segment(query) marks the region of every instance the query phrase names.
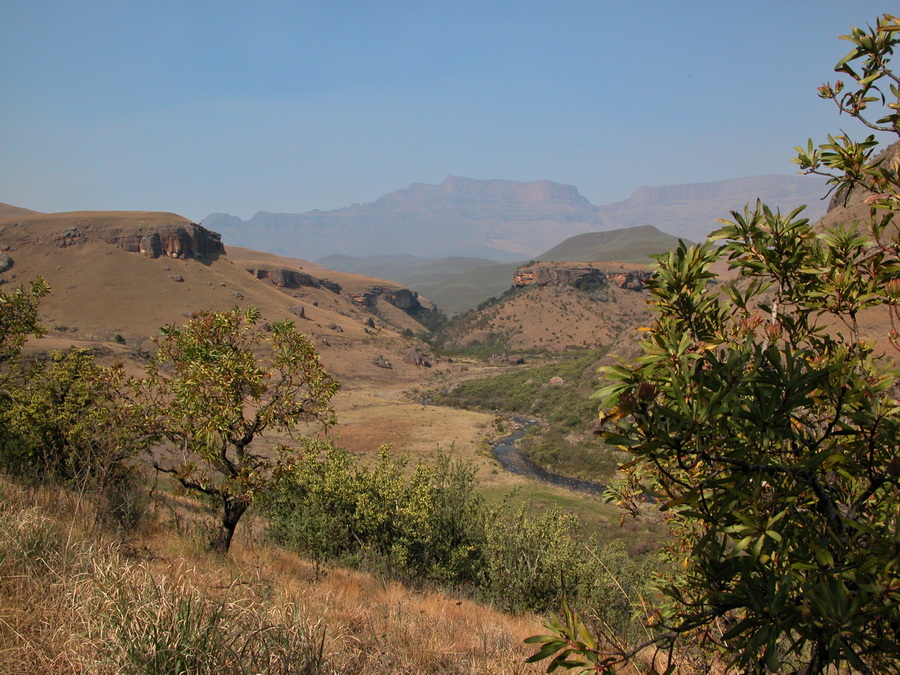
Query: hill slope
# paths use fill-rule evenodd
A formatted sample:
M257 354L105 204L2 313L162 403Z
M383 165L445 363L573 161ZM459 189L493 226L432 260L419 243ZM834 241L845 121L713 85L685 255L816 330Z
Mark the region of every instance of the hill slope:
M587 233L568 238L551 249L535 257L535 261L560 261L590 263L595 262L622 262L647 264L651 262L650 255L666 251L678 245L678 239L651 226L643 226L608 231ZM450 313L461 312L476 306L489 298L499 296L512 285L515 272L525 261L515 263L499 264L478 267L448 279L416 284L415 288L441 308Z
M544 261L606 262L614 261L623 262L648 262L651 255L661 253L676 247L680 239L661 231L652 225L645 225L602 232L593 232L571 237L548 251L538 256L535 260Z
M17 285L43 276L51 285L52 293L41 302L40 314L49 334L42 344L43 349L70 344L104 348L130 360L152 349L151 339L164 324L182 324L191 313L200 309L221 310L237 306L256 306L267 321L289 318L314 340L328 369L340 378L392 380L411 374L416 368L401 361L411 343L397 333L404 328L422 328L396 306L378 306L382 296L372 296L379 313L353 299L353 290L384 286L388 292L401 290L397 284L362 278L342 279L346 288L324 277L310 285L291 289L247 272L246 260L231 261L216 234L176 214L139 212L81 212L46 214L18 211L16 215L0 219L0 245L9 257L9 267L0 274L0 282ZM373 364L379 355L395 365L389 372ZM275 270L290 266L276 260L269 267ZM401 323L398 328L389 323L391 318Z

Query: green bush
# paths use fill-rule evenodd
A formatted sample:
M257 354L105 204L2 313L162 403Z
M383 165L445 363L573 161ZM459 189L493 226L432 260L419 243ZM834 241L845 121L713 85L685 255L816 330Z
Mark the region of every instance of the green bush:
M126 407L119 391L125 376L120 368L104 368L96 365L90 353L82 349L71 349L65 352L52 352L47 360L36 361L30 367L24 384L10 389L0 418L7 432L0 441L0 468L11 475L34 480L58 480L72 485L102 487L126 480L126 461L137 454L140 445L125 423Z
M316 560L336 560L385 568L399 574L456 583L470 583L477 579L481 566L479 559L483 509L482 500L474 490L474 469L441 453L435 466L418 465L412 473L406 474L407 458L391 456L387 448L383 448L378 461L371 467L357 466L344 450L319 441L308 441L303 457L280 475L277 488L268 499L269 534L276 542L301 551Z
M900 211L900 165L892 153L878 154L874 135L856 143L843 135L798 149L797 162L805 172L826 175L838 200L854 197L854 208L868 215L863 229L855 216L819 230L800 216L802 208L784 215L759 203L733 215L705 244L663 254L647 287L658 315L633 363L610 367L601 405L608 441L628 448L634 455L612 497L638 514L650 498L661 508L673 534L661 587L667 600L658 607L658 645L671 655L696 646L717 650L727 669L750 673L900 673L900 587L898 583L900 491L897 439L900 435L899 369L865 334L864 312L876 312L896 326L900 320L900 250L896 217ZM900 18L885 15L873 27L843 36L853 48L834 68L852 81L820 86L819 95L870 129L900 136L900 79L887 65L900 40ZM638 645L612 656L581 630L567 610L566 625L551 625L554 634L531 639L542 646L532 660L553 657L547 670L561 666L613 673L617 664L640 650ZM712 287L716 264L727 260L736 276ZM900 352L900 335L892 328L881 335Z
M392 457L385 449L372 467L358 466L343 449L311 440L302 459L280 476L279 487L267 500L268 534L278 543L319 561L331 561L377 569L407 580L421 580L472 593L508 610L547 611L566 596L579 609L604 606L600 619L626 632L634 630L634 614L648 586L650 557L640 563L628 557L621 548L585 544L580 537L583 527L575 516L553 511L533 517L527 504L515 510L506 505L490 508L479 495L473 467L441 453L433 466L420 465L408 472L405 458Z

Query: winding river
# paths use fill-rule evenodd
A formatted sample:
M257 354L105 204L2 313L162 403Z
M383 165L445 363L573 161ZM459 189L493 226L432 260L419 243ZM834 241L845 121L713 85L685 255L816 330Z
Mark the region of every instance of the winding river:
M493 455L503 468L511 473L535 479L550 484L579 492L600 495L606 490L605 486L595 482L563 476L548 471L535 464L530 458L518 449L517 442L523 437L530 427L536 425L537 421L516 417L512 420L521 426L515 432L495 442L492 447Z

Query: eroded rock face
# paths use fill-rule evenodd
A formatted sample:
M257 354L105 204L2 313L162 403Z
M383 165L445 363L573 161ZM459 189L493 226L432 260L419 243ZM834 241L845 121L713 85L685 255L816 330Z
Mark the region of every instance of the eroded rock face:
M536 265L522 267L517 270L514 279L515 287L524 287L534 285L567 285L576 287L602 285L608 283L629 290L641 291L647 279L651 276L652 272L648 270L608 271L600 267L572 264L541 263Z
M397 308L407 312L421 308L421 305L418 300L418 293L405 288L398 289L374 286L361 293L352 294L350 297L354 302L364 308L369 309L375 307L378 299L381 298Z
M615 273L606 273L607 279L613 284L622 289L639 291L643 290L645 283L652 275L652 271L635 270L635 271Z
M175 258L193 258L221 254L225 252L220 235L194 223L163 223L120 229L111 229L106 231L105 238L108 243L115 244L127 251L141 254L153 258L164 256Z
M515 285L519 287L533 285L575 285L592 283L601 284L606 283L606 276L601 270L591 267L563 265L541 265L517 270L514 281Z
M340 294L342 290L340 285L331 281L313 276L309 274L295 270L283 269L248 269L248 272L258 279L270 281L274 285L281 288L298 288L302 287L319 288L324 288L336 294Z

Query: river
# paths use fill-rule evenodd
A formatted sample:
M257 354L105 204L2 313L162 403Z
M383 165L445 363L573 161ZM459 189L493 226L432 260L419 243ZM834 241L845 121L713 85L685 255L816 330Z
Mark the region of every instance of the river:
M494 457L504 469L514 474L524 476L550 484L579 492L597 495L603 494L607 487L595 482L564 476L550 472L537 465L526 455L518 449L517 442L523 437L530 427L538 423L534 420L516 417L512 420L521 426L513 433L495 442L492 448Z

